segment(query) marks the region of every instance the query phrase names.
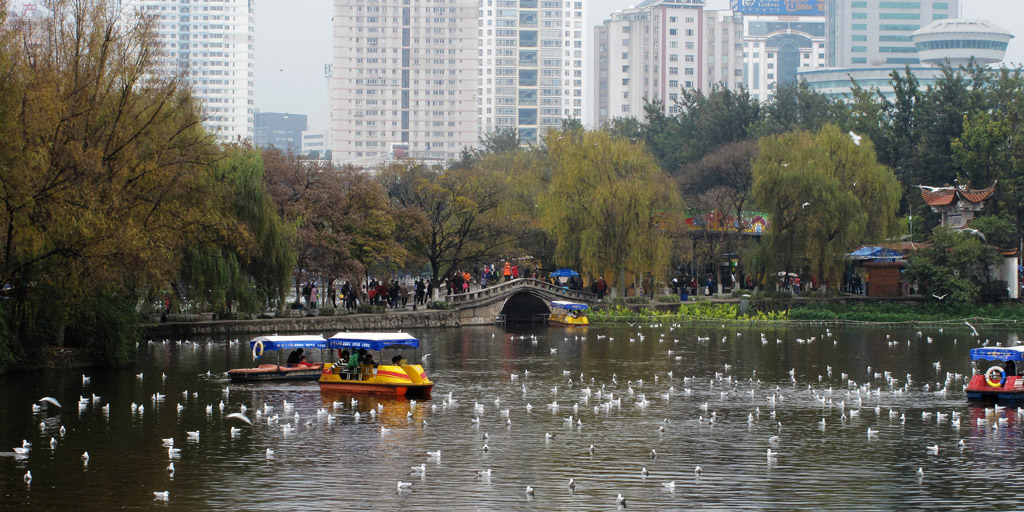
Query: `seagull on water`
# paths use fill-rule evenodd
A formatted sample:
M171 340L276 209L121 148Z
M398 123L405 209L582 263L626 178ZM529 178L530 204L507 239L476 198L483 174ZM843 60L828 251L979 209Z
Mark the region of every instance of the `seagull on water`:
M617 505L626 506L626 500L621 494L617 494L616 501Z
M700 476L702 472L702 469L699 465L695 467L694 472L698 477Z
M670 492L674 492L675 488L675 483L674 481L670 481L670 482L662 484L664 488L670 491Z
M642 467L641 471L641 475L644 479L645 478L648 476L649 476L649 472L646 467Z
M90 457L88 452L86 451L87 452L83 452L81 459L82 459L84 465L88 465L88 464Z
M409 489L413 485L412 482L406 482L398 481L397 484L397 490L400 492L405 489Z
M568 483L568 487L570 491L570 492L574 493L576 488L576 484L574 479L570 478Z
M267 448L265 454L267 459L271 459L274 458L275 452L272 448Z
M414 473L416 473L425 474L426 470L426 464L422 464L418 466L411 466L410 470Z
M492 472L490 468L489 468L485 470L481 470L476 472L479 477L486 478L490 478Z
M31 484L32 479L32 475L30 470L25 473L25 474L23 478L26 484Z
M175 467L173 462L172 462L167 466L166 470L170 477L173 478L175 471Z
M169 501L169 491L155 491L153 492L154 498L154 500L161 501Z
M532 498L535 496L535 492L533 487L529 485L527 485L525 490L525 494L526 494L528 498Z

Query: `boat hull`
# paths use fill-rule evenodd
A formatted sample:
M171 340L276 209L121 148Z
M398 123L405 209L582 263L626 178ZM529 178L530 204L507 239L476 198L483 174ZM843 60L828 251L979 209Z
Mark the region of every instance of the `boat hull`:
M1004 382L999 386L992 386L988 384L984 375L977 374L972 376L966 389L966 393L968 400L979 401L1024 401L1024 379L1020 376L1007 376Z
M430 398L433 384L426 376L420 365L381 365L375 368L363 366L358 373L350 374L329 371L322 374L319 379L321 390L326 391L354 394L365 394L403 398Z
M568 326L586 326L590 324L586 316L579 315L575 317L570 314L552 313L548 319L549 324L552 324Z
M322 366L304 367L283 367L276 365L260 365L259 367L253 368L233 369L228 372L229 377L231 381L239 382L254 381L285 381L300 380L309 381L319 379L322 373Z

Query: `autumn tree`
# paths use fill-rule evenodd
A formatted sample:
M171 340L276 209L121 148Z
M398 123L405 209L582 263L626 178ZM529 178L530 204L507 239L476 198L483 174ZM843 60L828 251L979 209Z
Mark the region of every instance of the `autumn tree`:
M743 233L748 228L743 219L743 211L752 203L753 161L757 154L757 145L755 141L744 141L727 144L713 151L697 162L683 167L678 176L679 187L687 204L696 209L705 211L711 222L701 229L690 232L694 240L695 252L705 261L715 262L716 280L720 294L722 285L721 266L716 264L724 254L736 251L740 245Z
M522 238L525 226L513 219L503 216L503 210L510 196L511 182L529 157L529 152L507 148L499 152L480 155L470 166L441 167L412 162L395 163L382 170L378 177L393 207L419 219L420 229L405 236L407 250L429 262L433 278L437 279L468 264L474 264L513 246Z
M202 129L199 109L177 76L164 76L157 71L161 53L152 41L153 21L151 17L123 15L120 19L100 0L50 0L42 5L50 15L40 19L0 19L0 196L0 279L11 286L15 316L11 318L12 334L22 345L62 338L63 330L80 297L106 295L128 303L128 311L141 290L169 281L177 273L185 232L207 225L212 211L204 192L210 177L206 166L216 153L210 136ZM77 343L114 363L127 359L126 340L119 339L110 347L96 347L96 338L77 330L68 342ZM40 315L47 317L44 325L32 320Z
M669 178L659 167L652 154L641 144L600 131L580 131L573 134L550 130L545 139L550 176L546 189L539 199L540 221L556 242L555 256L558 264L580 268L583 273L594 275L610 274L616 276L612 284L623 289L627 270L639 275L649 273L664 278L670 259L670 241L666 231L679 217L681 201L674 187L666 186Z
M858 142L834 125L826 125L819 133L793 132L760 140L760 154L755 161L753 190L758 204L769 214L770 224L760 249L768 272L802 270L805 266L819 283L839 286L844 263L850 251L862 243L882 240L895 233L897 223L895 215L899 203L900 187L891 170L877 162L870 140L865 138Z

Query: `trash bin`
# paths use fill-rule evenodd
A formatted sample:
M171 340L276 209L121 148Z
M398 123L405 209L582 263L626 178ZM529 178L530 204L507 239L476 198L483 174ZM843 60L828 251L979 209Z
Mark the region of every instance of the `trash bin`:
M684 292L681 292L680 295L680 300L683 301L687 301L688 299L688 293Z

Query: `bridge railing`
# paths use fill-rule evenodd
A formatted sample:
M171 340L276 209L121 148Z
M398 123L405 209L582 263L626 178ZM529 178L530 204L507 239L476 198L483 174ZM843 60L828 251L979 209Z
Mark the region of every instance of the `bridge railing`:
M506 294L513 290L528 287L536 288L563 297L593 303L597 302L597 295L588 291L574 290L537 279L527 278L520 278L486 287L476 291L450 295L446 297L446 301L457 304L474 302Z

